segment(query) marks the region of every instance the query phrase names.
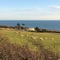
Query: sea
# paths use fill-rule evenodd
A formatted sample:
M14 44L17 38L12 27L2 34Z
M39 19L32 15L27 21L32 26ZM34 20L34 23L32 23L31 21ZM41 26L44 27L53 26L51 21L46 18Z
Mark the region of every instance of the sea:
M15 26L16 26L18 22L22 27L22 24L26 24L23 26L33 28L37 27L43 29L56 30L60 30L60 20L0 20L0 25Z

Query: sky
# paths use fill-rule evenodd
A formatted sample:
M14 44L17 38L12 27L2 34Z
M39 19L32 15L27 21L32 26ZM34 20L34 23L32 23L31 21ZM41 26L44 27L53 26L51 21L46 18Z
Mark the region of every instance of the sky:
M0 20L60 20L60 0L0 0Z

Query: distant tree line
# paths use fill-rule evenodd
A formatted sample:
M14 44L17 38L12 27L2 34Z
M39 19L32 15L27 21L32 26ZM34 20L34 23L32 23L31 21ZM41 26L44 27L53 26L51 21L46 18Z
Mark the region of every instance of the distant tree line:
M15 29L15 27L11 26L4 25L0 25L0 28L11 28Z
M25 30L29 27L25 27L25 24L20 25L20 23L16 23L18 24L16 26L12 26L4 25L0 25L0 28L8 28L20 30Z
M20 23L16 23L18 24L15 26L2 25L0 25L0 28L8 28L12 29L23 30L28 31L26 30L30 27L25 27L25 24L20 25ZM60 33L60 31L53 30L43 29L42 29L38 27L33 28L36 30L33 32L45 32L56 33ZM32 31L31 30L31 32L32 32Z
M35 32L45 32L56 33L60 33L60 31L54 30L42 29L41 29L37 27L35 27Z
M47 32L47 30L45 29L41 29L37 27L35 27L36 32Z

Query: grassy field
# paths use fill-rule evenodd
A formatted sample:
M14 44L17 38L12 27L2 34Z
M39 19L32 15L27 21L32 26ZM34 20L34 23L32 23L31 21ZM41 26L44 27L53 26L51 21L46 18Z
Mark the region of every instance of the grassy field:
M45 49L48 49L49 51L52 51L56 53L59 53L60 52L60 33L37 33L37 32L16 31L16 30L8 30L8 29L0 30L0 35L2 34L3 35L9 38L8 38L10 43L12 43L12 44L16 44L21 46L27 45L29 47L29 49L33 50L33 51L38 51L39 50L37 46L33 44L33 41L34 43L36 42L39 42L42 43L42 44L44 46ZM34 38L32 38L32 36L35 37L35 39ZM34 41L36 41L34 42ZM41 39L42 38L42 39Z
M56 60L60 59L60 33L39 33L41 32L37 33L39 32L34 32L20 31L9 29L4 29L0 30L0 59L3 60Z

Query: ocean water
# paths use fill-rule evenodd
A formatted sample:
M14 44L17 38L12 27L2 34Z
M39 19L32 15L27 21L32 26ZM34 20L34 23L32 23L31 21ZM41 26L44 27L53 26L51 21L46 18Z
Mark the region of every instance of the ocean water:
M19 24L20 22L21 27L23 23L24 25L25 23L25 27L33 27L33 28L37 27L45 29L56 30L60 30L60 21L58 20L0 20L0 25L5 25L12 26L16 26L18 22Z

